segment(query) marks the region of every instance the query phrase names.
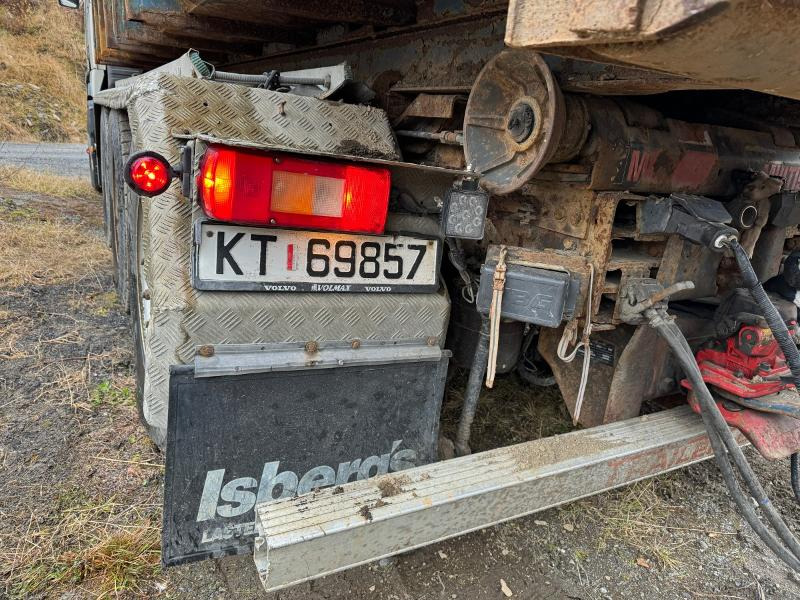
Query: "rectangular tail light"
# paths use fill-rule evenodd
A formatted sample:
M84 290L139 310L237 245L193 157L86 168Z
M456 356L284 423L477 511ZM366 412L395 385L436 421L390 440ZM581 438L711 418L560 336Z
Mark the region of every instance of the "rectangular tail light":
M387 214L390 186L390 172L384 168L310 160L274 153L269 153L211 145L205 152L198 177L198 186L202 207L207 216L218 221L267 226L316 229L365 233L383 233Z

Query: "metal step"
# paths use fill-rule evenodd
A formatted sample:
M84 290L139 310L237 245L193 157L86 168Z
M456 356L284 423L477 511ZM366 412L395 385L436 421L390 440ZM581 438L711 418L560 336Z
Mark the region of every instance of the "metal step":
M637 418L488 451L318 491L294 498L261 504L256 507L257 538L253 557L266 591L272 591L426 545L618 487L706 459L712 454L702 422L687 405ZM736 432L741 444L746 441Z

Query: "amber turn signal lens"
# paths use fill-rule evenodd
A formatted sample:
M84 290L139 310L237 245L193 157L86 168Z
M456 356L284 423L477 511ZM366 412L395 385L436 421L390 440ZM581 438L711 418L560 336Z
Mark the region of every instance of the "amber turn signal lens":
M386 168L363 164L345 164L327 160L302 158L291 155L212 145L205 152L197 179L201 205L207 216L219 221L278 227L383 234L387 214L390 189L390 173Z

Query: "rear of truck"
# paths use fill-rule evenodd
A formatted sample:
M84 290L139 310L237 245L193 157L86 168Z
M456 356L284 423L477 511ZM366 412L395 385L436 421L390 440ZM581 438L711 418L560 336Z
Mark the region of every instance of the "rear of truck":
M737 446L747 440L772 460L793 456L800 447L795 371L800 209L800 122L797 54L787 53L786 23L800 23L799 9L774 2L755 11L748 2L648 2L374 3L254 3L245 10L222 0L94 1L84 3L89 44L90 152L104 200L107 238L114 251L117 291L131 314L137 355L137 391L142 422L167 456L163 553L166 565L253 550L266 588L275 589L669 470L717 453L740 469ZM556 384L579 432L470 456L470 428L481 388L512 371L536 388ZM457 438L442 439L438 427L449 369L469 369ZM707 425L682 407L684 394ZM759 33L764 27L778 31L770 44ZM749 14L759 26L741 28Z

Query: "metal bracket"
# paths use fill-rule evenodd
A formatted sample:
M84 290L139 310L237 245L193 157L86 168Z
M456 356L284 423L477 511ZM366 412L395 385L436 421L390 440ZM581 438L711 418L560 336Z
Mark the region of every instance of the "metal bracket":
M642 324L649 321L643 315L644 311L651 308L666 308L666 301L670 295L686 290L694 289L694 283L690 281L678 282L665 288L653 278L630 278L622 292L623 301L620 306L620 319L624 322L630 324Z
M316 341L260 344L229 344L198 346L194 361L195 377L211 377L264 372L330 368L410 362L438 362L449 351L443 351L434 338L430 340L401 342L367 341L354 340L350 342L320 342Z
M712 454L702 421L687 405L658 413L418 467L364 481L358 481L285 500L256 504L256 541L254 559L265 590L272 591L386 557L578 499L706 459ZM747 443L741 434L733 432L740 444Z
M687 194L673 194L666 198L651 198L644 204L639 225L641 234L662 233L676 233L694 243L699 244L719 252L723 250L727 242L738 237L738 231L728 225L731 221L731 216L721 202L706 197Z

